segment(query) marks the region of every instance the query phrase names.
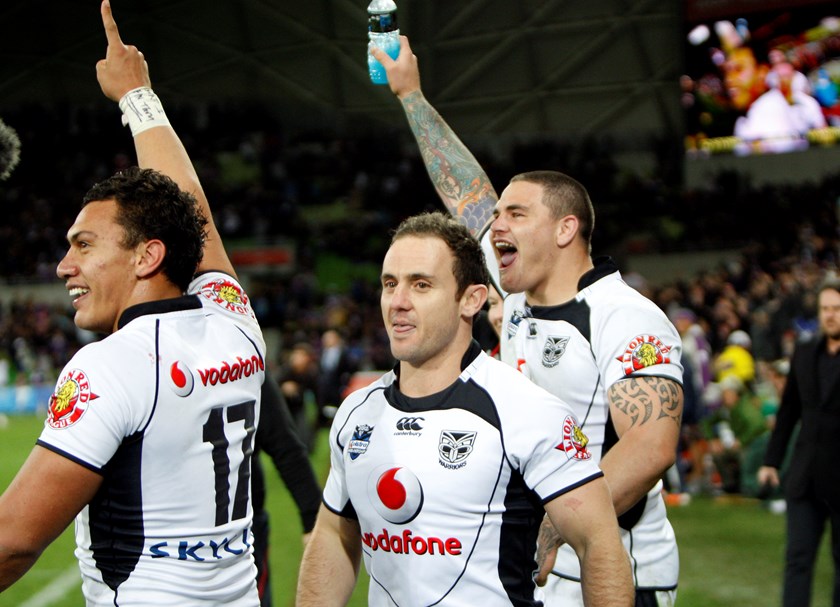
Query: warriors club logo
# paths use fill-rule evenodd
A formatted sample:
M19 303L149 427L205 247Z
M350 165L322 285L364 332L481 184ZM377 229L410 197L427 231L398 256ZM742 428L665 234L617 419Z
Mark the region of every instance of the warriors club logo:
M570 340L569 336L549 336L546 341L543 347L542 363L544 367L551 368L556 366L566 350L567 345Z
M378 514L387 521L394 524L406 524L413 520L421 511L424 501L424 494L422 486L415 474L405 467L398 467L386 466L377 468L370 476L369 487L368 491L371 503Z
M648 367L659 364L666 364L670 362L669 354L671 346L664 345L658 337L651 335L640 335L631 340L624 353L616 359L621 362L625 375L630 375L636 371Z
M251 314L248 298L239 286L232 282L224 279L220 279L204 283L201 287L199 293L207 299L233 312L240 314L247 315Z
M451 469L458 469L466 465L466 458L472 453L477 434L475 431L456 431L442 430L438 448L440 458L439 462L444 468Z
M90 402L99 397L91 391L87 375L81 369L70 369L59 380L55 391L51 397L49 402L47 424L53 429L62 429L73 425L81 418Z
M591 458L591 453L586 449L589 440L580 427L572 416L566 416L563 423L563 442L554 448L564 452L570 459L579 460L587 460Z

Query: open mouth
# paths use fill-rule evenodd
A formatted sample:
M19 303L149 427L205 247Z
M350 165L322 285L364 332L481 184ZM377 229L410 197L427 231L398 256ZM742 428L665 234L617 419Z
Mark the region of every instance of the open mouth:
M510 243L503 241L497 241L495 245L499 258L499 263L501 270L511 265L516 260L518 251L516 247Z
M68 289L68 293L72 299L74 303L89 293L89 289L84 288L80 287L76 287L74 288Z

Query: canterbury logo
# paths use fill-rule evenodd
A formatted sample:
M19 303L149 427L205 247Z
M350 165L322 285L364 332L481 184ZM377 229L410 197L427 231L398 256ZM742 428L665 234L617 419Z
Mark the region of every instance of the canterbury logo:
M403 417L397 421L396 426L397 431L419 431L423 429L423 426L419 423L422 421L426 421L421 417Z

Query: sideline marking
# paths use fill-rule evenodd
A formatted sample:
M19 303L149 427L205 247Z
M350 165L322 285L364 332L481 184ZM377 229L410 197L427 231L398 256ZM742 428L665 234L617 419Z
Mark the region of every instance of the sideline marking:
M46 607L65 597L67 593L73 586L82 584L78 566L74 565L56 578L42 590L24 602L19 605L19 607Z

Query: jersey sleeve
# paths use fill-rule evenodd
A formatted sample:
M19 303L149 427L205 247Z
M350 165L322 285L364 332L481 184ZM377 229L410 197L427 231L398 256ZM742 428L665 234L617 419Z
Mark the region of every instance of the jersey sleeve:
M110 338L84 347L70 360L61 373L49 402L47 419L37 443L90 469L99 472L109 461L125 439L142 430L150 418L155 401L156 373L154 357L143 353L140 349L128 346L116 334Z
M546 503L559 496L603 475L587 447L588 439L582 432L579 421L566 403L527 379L520 373L500 363L501 368L494 372L501 374L510 374L510 378L506 383L516 390L515 402L522 406L499 408L509 413L502 419L502 426L505 430L505 448L514 466L522 473L525 483Z
M347 417L348 407L346 402L338 409L329 433L330 465L330 471L323 492L323 501L326 507L337 514L347 516L352 510L346 479L343 448L347 440L351 438L347 433L343 431L348 422Z
M605 311L599 318L592 335L593 349L596 354L597 364L607 387L622 379L634 376L649 376L669 378L682 384L683 372L681 363L682 341L676 329L661 310L648 300L634 297L617 299L602 307Z
M188 294L198 295L204 307L228 317L248 334L258 340L261 346L261 351L266 351L261 331L249 297L239 282L228 274L217 271L211 271L200 274L188 286Z

